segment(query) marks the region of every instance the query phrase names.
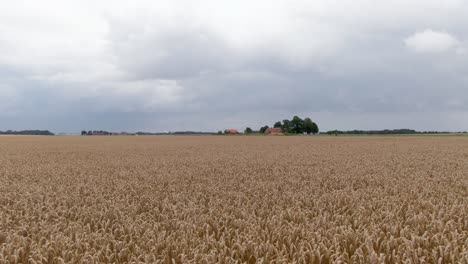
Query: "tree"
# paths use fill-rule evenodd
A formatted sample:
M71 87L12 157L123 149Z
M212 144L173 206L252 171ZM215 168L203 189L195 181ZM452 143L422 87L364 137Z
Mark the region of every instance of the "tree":
M247 127L244 132L246 134L250 134L254 131L249 127Z
M308 136L309 135L312 133L315 133L313 132L314 130L314 123L311 118L306 117L305 119L304 117L304 132L306 132Z
M279 121L277 121L274 125L273 127L276 128L282 128L282 123Z
M265 133L265 131L270 127L266 125L266 126L261 127L259 131L261 133Z
M304 121L304 131L308 134L317 134L319 132L317 124L314 122L309 118L305 118Z
M314 122L312 122L312 126L313 124L312 129L312 133L315 134L319 133L319 130L318 125Z
M311 134L313 130L313 121L308 117L303 120L304 122L304 130L307 134Z
M222 131L218 131L217 133L218 135L222 135L224 133Z
M82 132L81 130L81 134L82 136L87 135L87 133L84 129Z
M290 126L290 120L286 119L283 120L282 128L283 132L288 133L292 133Z
M88 131L88 135L92 135L94 133L91 131L92 130Z
M298 116L294 116L292 120L290 122L290 127L293 133L299 134L303 134L304 132L304 121L300 118Z

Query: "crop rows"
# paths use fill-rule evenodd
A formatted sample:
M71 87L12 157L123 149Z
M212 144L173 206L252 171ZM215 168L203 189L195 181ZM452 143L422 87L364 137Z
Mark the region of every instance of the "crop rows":
M121 137L0 137L0 263L468 263L468 137L308 137L187 136Z

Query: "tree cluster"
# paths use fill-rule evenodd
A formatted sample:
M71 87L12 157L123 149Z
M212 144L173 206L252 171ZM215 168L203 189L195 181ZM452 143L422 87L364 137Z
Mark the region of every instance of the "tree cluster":
M8 130L6 131L0 131L0 135L54 135L54 133L53 133L48 130L30 130L16 131Z
M285 119L282 121L278 121L274 123L273 127L276 128L281 128L284 133L297 134L305 134L303 133L312 134L317 134L319 131L318 125L314 122L308 117L302 119L298 116L294 116L291 120ZM265 131L270 127L266 125L266 126L261 127L259 130L260 133L265 133Z

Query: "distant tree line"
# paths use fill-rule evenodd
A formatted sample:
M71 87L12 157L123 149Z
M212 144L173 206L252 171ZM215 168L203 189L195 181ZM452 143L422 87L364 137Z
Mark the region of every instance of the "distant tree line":
M296 134L315 134L319 133L319 129L317 123L313 122L311 118L307 117L303 119L295 115L291 120L285 119L282 121L278 121L273 124L273 128L281 128L283 133ZM258 131L254 131L248 126L243 132L247 134L254 133L264 133L270 127L267 125L261 127Z
M173 132L137 132L136 135L209 135L216 134L213 132L208 132L190 131L177 131Z
M55 134L53 133L48 130L30 130L16 131L8 130L6 131L0 131L0 135L46 135L51 136Z
M162 133L164 132L159 133L145 132L137 132L136 135L165 135L168 133Z
M87 131L83 130L82 132L81 130L81 134L82 136L89 135L112 135L112 133L107 131L99 130L91 130Z
M345 134L352 135L383 135L402 134L446 134L451 132L433 131L418 131L411 129L396 129L388 130L390 129L386 129L384 130L353 130L347 131L333 130L325 132L326 134L333 135L347 135Z
M217 134L213 132L208 132L192 131L177 131L173 132L170 132L166 134L179 135L208 135Z
M165 132L138 132L134 133L124 132L112 132L100 130L92 130L88 131L85 130L81 131L81 135L85 136L90 135L207 135L216 134L212 132L185 131Z

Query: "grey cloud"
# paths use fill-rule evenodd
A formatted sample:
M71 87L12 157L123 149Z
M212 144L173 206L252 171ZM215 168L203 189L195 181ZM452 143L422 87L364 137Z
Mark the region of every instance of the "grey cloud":
M207 72L215 72L219 70L229 68L229 63L233 61L228 59L232 55L218 38L212 34L204 32L180 32L175 29L172 31L154 33L141 31L133 32L114 32L120 29L112 27L109 39L111 44L111 48L117 58L117 65L129 74L131 78L140 79L152 78L167 79L183 79L192 77ZM125 35L125 37L114 38L114 34L119 35Z
M330 1L297 1L296 5L272 4L267 0L254 5L257 10L269 6L268 13L252 12L247 2L240 1L228 6L206 0L195 6L185 1L154 3L150 1L128 6L124 3L111 2L97 6L81 4L77 16L67 10L70 20L65 25L47 32L47 23L42 23L39 29L45 32L44 39L30 38L26 44L24 37L36 29L34 23L15 27L15 19L0 18L0 28L16 28L19 32L9 31L8 43L18 43L16 47L0 44L5 50L0 56L0 100L3 104L0 129L43 128L69 132L90 129L166 131L171 130L217 130L229 127L259 126L296 115L311 116L325 129L371 129L409 127L424 130L468 130L467 124L462 121L468 114L468 66L466 50L468 6L462 1L396 1L392 4L376 5L364 0L341 3ZM410 48L405 40L428 29L447 33L446 41L437 47L445 52L413 52L415 47L427 49L424 38ZM45 49L47 42L56 50ZM440 16L437 21L433 18L437 11ZM65 15L54 19L68 20Z

